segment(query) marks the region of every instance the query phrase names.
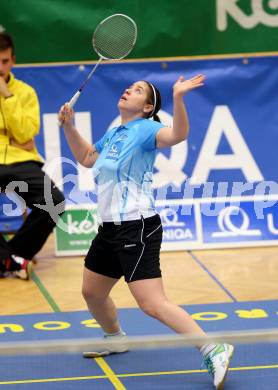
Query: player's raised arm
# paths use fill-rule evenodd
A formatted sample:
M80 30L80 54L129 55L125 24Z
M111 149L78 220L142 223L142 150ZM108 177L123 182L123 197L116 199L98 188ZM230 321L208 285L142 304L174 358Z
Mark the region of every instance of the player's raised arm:
M61 108L59 112L59 120L63 125L64 131L67 141L76 160L82 165L89 168L93 166L98 157L98 154L94 146L89 143L82 137L74 126L73 123L74 111L68 104L64 104Z
M189 123L186 109L183 98L184 98L184 95L192 90L200 87L204 85L205 76L200 74L192 78L187 80L182 76L177 80L173 87L173 127L171 128L165 127L159 130L156 136L157 147L160 148L172 146L181 142L187 139L189 131Z

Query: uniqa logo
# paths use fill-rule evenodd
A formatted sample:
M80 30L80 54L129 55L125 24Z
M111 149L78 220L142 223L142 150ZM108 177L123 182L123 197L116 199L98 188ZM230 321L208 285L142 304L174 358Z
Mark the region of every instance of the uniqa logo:
M246 15L242 10L237 3L240 0L216 0L217 20L217 29L220 31L225 31L228 26L228 16L232 17L242 28L247 29L251 29L261 23L262 24L269 27L278 27L278 14L273 14L266 11L264 7L264 0L249 0L251 3L252 14ZM268 0L268 5L269 9L274 11L278 10L278 0Z
M172 240L176 241L178 240L193 239L193 235L191 229L187 228L185 228L186 224L183 222L178 220L178 216L177 212L173 209L168 207L163 209L159 212L161 219L163 227L163 236L164 240L172 241Z
M257 229L249 229L250 222L249 218L247 214L244 210L237 206L230 206L221 210L218 217L218 226L220 231L212 233L212 237L223 237L246 236L261 236L261 231ZM236 215L240 216L241 222L238 226L232 221L231 217Z

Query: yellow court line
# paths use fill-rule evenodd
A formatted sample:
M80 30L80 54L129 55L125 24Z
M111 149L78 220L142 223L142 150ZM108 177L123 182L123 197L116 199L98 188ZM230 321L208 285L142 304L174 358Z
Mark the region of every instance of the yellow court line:
M205 369L201 369L197 370L195 369L193 370L184 370L172 371L154 372L137 373L125 374L117 374L118 377L141 377L150 376L169 375L180 375L187 374L204 373L208 371Z
M253 366L241 367L233 368L229 368L230 371L246 371L251 370L268 369L276 369L278 368L278 364L274 365L266 366Z
M121 382L118 378L117 376L111 368L106 362L102 357L93 360L96 362L113 385L116 390L126 390L126 388Z
M51 378L47 379L25 380L8 381L4 382L0 382L0 385L9 384L43 383L48 382L55 382L84 380L97 379L109 379L113 384L117 390L126 390L122 383L120 382L118 378L139 377L153 376L166 375L182 375L187 374L204 373L208 371L204 369L196 370L183 370L175 371L153 372L138 373L122 374L115 374L110 367L106 363L103 358L97 358L95 360L103 371L104 371L105 375L86 376L78 377ZM278 364L273 365L255 366L235 367L229 368L229 371L244 371L270 369L278 369Z
M206 369L202 369L198 370L194 369L195 370L181 370L177 371L151 372L142 373L122 374L117 374L118 377L138 377L149 376L168 375L182 375L187 374L204 373L208 371ZM241 367L229 368L229 371L247 371L251 370L268 369L278 369L278 363L277 365L261 366L251 366Z
M94 375L96 376L92 376L72 377L55 378L41 379L32 379L8 381L0 381L0 385L13 384L25 384L30 383L28 384L37 383L57 382L70 381L86 380L95 379L107 379L106 375Z

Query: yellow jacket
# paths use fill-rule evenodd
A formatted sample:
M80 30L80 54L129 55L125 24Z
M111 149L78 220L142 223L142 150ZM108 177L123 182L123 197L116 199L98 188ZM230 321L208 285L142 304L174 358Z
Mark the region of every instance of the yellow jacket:
M24 144L33 139L39 133L40 125L40 111L38 99L35 90L27 84L15 78L11 72L8 87L13 96L6 98L0 95L0 164L4 164L6 165L19 162L30 161L42 161L42 160L34 144L26 150L24 150ZM13 143L17 143L16 147Z

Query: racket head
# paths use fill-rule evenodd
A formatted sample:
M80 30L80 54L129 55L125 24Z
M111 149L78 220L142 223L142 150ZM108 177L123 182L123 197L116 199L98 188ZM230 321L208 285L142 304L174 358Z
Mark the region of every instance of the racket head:
M114 14L101 21L93 33L92 44L95 51L102 59L111 60L119 60L124 58L130 53L134 46L136 42L137 38L137 26L133 19L126 15L122 14Z

